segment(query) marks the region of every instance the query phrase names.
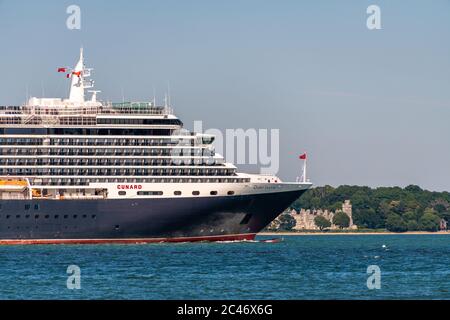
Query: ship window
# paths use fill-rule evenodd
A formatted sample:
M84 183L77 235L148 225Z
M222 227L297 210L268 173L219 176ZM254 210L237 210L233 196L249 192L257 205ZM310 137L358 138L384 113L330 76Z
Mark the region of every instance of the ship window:
M73 215L73 218L76 219L77 217L77 215Z
M199 191L194 191L193 190L192 195L198 196L200 193Z
M211 190L210 195L216 195L219 193L216 191L212 191Z
M138 190L137 195L149 195L158 196L163 195L163 191L139 191Z
M83 218L87 218L87 215L83 215Z
M59 215L55 215L54 218L57 219L59 218Z
M45 215L45 218L48 219L49 217L49 215Z
M64 215L64 219L67 219L68 217L68 215Z
M31 206L30 204L25 204L25 210L29 210Z
M90 216L94 219L96 219L96 215L94 215Z
M234 195L235 192L233 191L228 191L228 193L226 194L230 195Z
M36 215L34 216L36 220L37 219L39 218L39 215Z
M120 191L117 193L121 196L125 196L126 195L126 191Z
M34 210L39 210L40 209L39 204L35 204L34 206Z
M16 215L16 218L19 219L20 219L21 216L20 215Z
M174 195L178 196L182 195L182 192L180 191L174 191Z

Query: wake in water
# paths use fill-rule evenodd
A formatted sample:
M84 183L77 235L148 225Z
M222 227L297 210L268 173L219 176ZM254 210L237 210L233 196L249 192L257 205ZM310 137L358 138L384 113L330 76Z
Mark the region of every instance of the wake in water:
M282 238L273 238L273 239L255 240L242 240L224 241L216 241L216 243L278 243L284 241L284 239Z
M250 240L235 240L213 241L197 241L193 242L189 241L183 242L177 242L163 241L150 243L137 241L132 243L124 244L103 244L103 246L116 246L139 245L174 245L199 244L203 244L208 243L212 244L217 243L223 244L232 243L279 243L284 241L284 238L272 238L272 239Z

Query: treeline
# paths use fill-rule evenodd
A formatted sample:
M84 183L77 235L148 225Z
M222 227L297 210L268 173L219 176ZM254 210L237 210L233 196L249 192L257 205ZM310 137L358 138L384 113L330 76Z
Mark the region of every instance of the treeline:
M354 223L360 228L377 229L385 229L396 232L413 231L438 231L441 219L450 222L450 192L433 192L421 189L418 185L410 185L405 188L395 187L381 187L374 189L368 187L343 185L336 188L330 186L318 187L309 190L291 206L297 210L301 208L308 209L326 209L334 211L341 208L344 200L351 199Z

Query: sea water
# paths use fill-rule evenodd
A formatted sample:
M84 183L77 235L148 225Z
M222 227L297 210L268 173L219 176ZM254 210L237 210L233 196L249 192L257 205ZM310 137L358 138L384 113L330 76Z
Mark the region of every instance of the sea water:
M142 244L136 245L56 245L0 246L0 299L450 299L450 235L336 235L312 236L283 236L283 241L278 243L252 242L220 243ZM373 284L375 275L379 284L379 290ZM380 270L376 275L372 270Z

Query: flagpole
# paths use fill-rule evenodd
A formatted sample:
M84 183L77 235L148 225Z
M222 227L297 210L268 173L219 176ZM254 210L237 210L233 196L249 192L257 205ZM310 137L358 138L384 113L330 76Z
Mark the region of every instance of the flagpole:
M306 183L306 166L307 160L305 157L303 165L303 182Z
M299 158L300 159L304 161L303 164L302 173L302 177L301 182L305 183L307 182L306 175L307 156L307 153L304 153L300 155Z

